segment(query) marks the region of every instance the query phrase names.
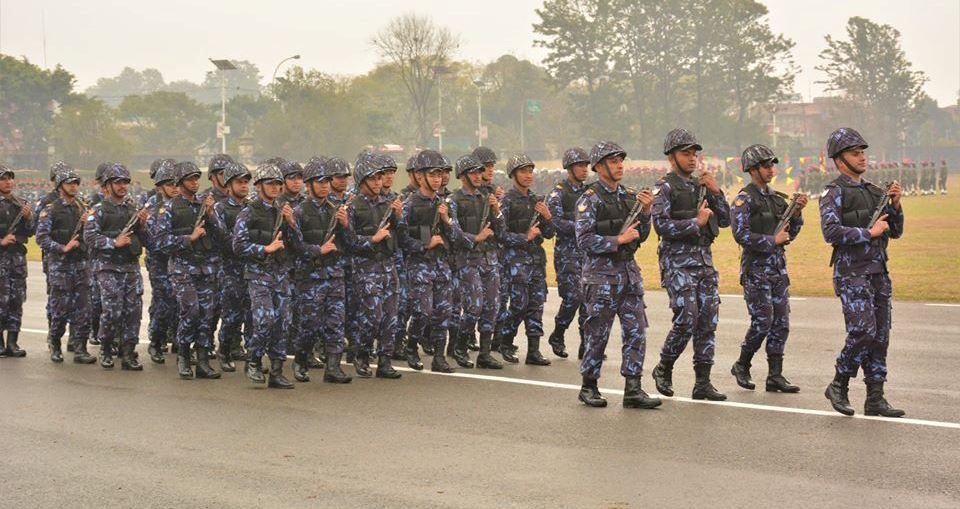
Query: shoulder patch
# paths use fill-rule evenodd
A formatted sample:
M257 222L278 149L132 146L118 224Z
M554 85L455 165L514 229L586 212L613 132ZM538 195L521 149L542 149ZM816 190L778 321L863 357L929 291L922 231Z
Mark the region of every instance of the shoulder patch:
M589 188L582 194L587 195L591 195L595 193L594 189L592 187L590 188Z
M557 183L555 187L555 189L560 190L564 189L563 188L563 184L561 183Z
M739 196L735 199L734 206L739 207L743 206L745 202L744 203L744 198L743 198Z
M627 187L625 188L628 193L635 194L637 193L637 189L633 187Z
M789 198L789 195L786 194L779 191L775 191L775 194L780 197L785 199Z
M661 191L661 187L659 186L657 186L653 189L652 194L653 196L657 196L660 192Z
M46 218L48 215L48 211L46 207L41 211L41 212L39 216L40 219Z
M157 215L161 215L165 213L165 208L164 206L160 206L157 211Z
M587 207L586 203L584 202L582 202L577 206L578 212L582 213L586 211Z
M551 199L552 198L556 198L559 197L560 193L557 191L555 191L550 194ZM558 188L560 187L559 185Z

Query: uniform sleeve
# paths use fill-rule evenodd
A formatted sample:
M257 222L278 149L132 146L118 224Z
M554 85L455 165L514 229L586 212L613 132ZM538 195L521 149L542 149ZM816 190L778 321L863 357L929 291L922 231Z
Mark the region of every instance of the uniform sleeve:
M788 227L787 227L791 241L795 240L799 234L804 222L802 216L792 216L789 221Z
M888 216L887 221L890 228L888 231L888 235L890 238L897 239L901 237L903 233L904 223L904 215L902 205L899 210L892 205L888 205L885 210L885 211Z
M169 206L165 206L158 210L157 219L153 232L153 238L155 247L159 252L170 255L190 249L190 235L175 235L172 231L172 208Z
M48 205L37 215L36 230L36 242L43 251L59 253L63 253L65 246L53 240L50 235L52 228L52 205Z
M541 231L541 236L545 239L549 239L555 237L557 232L553 221L557 216L553 215L551 210L551 221L546 221L541 219L539 222L539 227Z
M711 208L717 217L718 226L722 228L731 226L731 221L729 204L726 199L724 193L714 194L708 191L706 199L709 207Z
M683 239L699 235L700 229L695 218L687 219L671 219L670 192L670 186L665 182L660 182L656 187L657 191L655 195L651 213L653 222L653 227L660 237L670 240L674 240Z
M521 247L527 245L527 236L526 232L520 233L510 232L505 229L503 233L499 238L503 245L509 247ZM505 195L501 200L500 206L501 208L501 212L504 218L509 217L509 213L511 202L510 197Z
M842 192L838 185L828 185L819 203L820 207L821 225L822 233L826 242L833 245L852 245L870 242L871 237L868 228L851 227L843 226L841 216L841 206Z
M100 204L94 206L92 211L88 212L88 216L84 226L84 242L93 249L100 250L104 250L115 249L115 240L102 234L100 223L102 219L102 208Z
M468 249L472 249L476 244L475 239L475 235L462 230L461 226L458 220L458 206L456 200L448 200L449 214L451 221L449 227L451 231L455 233L456 242L453 243L457 246Z
M733 207L731 211L732 221L732 229L734 237L737 243L746 248L759 252L772 253L776 251L775 237L772 235L768 235L752 232L750 228L750 211L752 200L748 193L743 192L737 196Z
M349 238L344 239L348 244L352 251L363 254L368 254L373 252L375 245L372 241L372 236L355 234L354 225L357 225L356 220L355 207L351 204L347 209L350 228L350 233ZM395 233L391 231L391 235Z
M617 251L619 246L616 236L601 236L596 233L596 206L599 199L595 194L587 192L582 195L577 202L577 212L575 224L577 245L583 251L590 254L595 254L613 253Z
M546 201L547 205L553 217L552 222L557 234L564 236L574 236L576 232L576 227L575 220L566 219L563 216L562 198L559 190L555 190L548 195Z
M233 230L233 250L237 255L250 258L259 258L266 255L265 246L254 243L250 239L248 223L250 215L249 208L244 208L239 214Z
M401 235L397 240L402 250L406 253L417 254L425 252L425 246L420 240L409 235ZM404 203L403 209L399 223L399 230L406 232L412 210L413 199Z

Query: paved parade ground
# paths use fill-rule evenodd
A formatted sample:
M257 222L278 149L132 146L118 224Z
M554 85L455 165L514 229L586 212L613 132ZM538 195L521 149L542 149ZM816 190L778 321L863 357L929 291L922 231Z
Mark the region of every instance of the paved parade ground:
M599 387L611 402L606 409L590 409L577 402L580 379L575 358L553 359L552 367L509 365L501 371L459 369L453 376L404 370L402 380L356 379L345 387L313 381L288 392L250 384L239 370L218 380L179 380L172 355L164 366L151 363L140 346L143 373L81 365L49 362L45 345L44 286L39 264L31 262L21 346L29 352L25 359L0 359L1 507L485 507L555 507L610 508L682 506L761 506L960 507L960 330L960 308L955 304L894 302L887 399L907 411L907 419L847 418L833 412L823 394L844 335L839 300L828 298L794 298L784 373L803 390L795 396L738 389L729 373L749 318L740 295L723 295L713 381L730 399L719 404L690 401L693 377L689 348L677 363L674 379L677 395L655 410L625 410L620 406L623 380L619 375L619 331L616 325ZM643 388L655 393L650 376L670 320L664 292L647 293L649 332ZM560 299L551 288L544 319L548 333ZM861 413L865 389L860 381L851 384L851 402ZM752 373L761 386L767 363L758 355ZM568 348L576 349L575 329L567 333Z

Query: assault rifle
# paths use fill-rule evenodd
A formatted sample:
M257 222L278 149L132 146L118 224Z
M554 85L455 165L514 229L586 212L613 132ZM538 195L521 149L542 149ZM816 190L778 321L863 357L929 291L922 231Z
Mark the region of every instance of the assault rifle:
M868 229L873 227L875 224L883 214L883 211L890 202L889 192L895 182L889 182L885 184L886 192L878 204L871 217L867 227Z
M779 222L775 228L774 235L778 234L788 226L790 219L795 213L798 205L797 200L801 193L794 193L787 208L780 218Z
M619 232L621 234L625 232L636 220L639 216L642 210L642 204L638 198L635 203L623 224ZM640 190L642 191L648 191L649 187L645 187Z

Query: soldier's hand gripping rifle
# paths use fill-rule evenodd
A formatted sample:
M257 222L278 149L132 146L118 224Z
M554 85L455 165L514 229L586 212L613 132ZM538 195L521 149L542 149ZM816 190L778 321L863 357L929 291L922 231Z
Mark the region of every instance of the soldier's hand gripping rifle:
M15 196L11 195L10 198L13 203L17 205L20 210L11 223L5 234L7 236L14 233L20 222L24 216L23 208L24 206L23 202L20 202Z
M528 231L539 223L540 219L540 214L538 211L534 210L534 213L531 219L530 223L528 227ZM543 202L541 198L533 194L534 207L535 209L536 204Z
M325 244L333 238L335 231L337 223L337 215L336 211L331 217L326 229L323 241L323 244ZM345 208L352 202L356 195L353 195L344 203L336 208L338 213L341 208Z
M131 232L134 227L139 219L139 213L144 209L145 205L136 209L132 216L119 233L116 238L118 238ZM123 204L129 205L133 205L133 200L128 196L124 198Z
M82 231L83 227L85 223L83 218L89 208L87 204L81 199L77 197L76 201L78 208L79 214L77 223L73 232L70 238L73 240L78 239Z
M483 202L483 208L481 213L480 226L478 233L488 226L490 209L489 200L490 193L481 191L481 194Z
M883 214L883 211L890 202L890 197L889 192L895 182L889 182L885 184L886 192L878 204L871 217L867 227L868 229L873 227L875 224Z
M635 203L623 224L619 232L621 234L625 232L637 219L641 213L643 204L638 198ZM641 192L650 189L645 187L641 189Z
M774 235L778 234L788 226L790 219L796 212L798 205L797 201L801 193L794 193L787 208L780 218L779 222L775 228Z

